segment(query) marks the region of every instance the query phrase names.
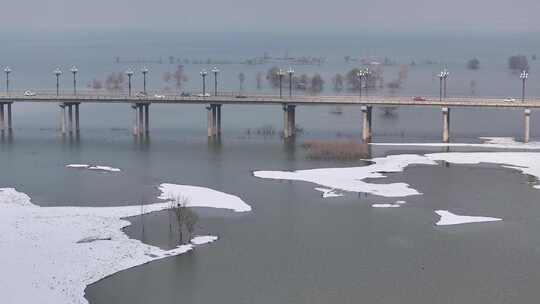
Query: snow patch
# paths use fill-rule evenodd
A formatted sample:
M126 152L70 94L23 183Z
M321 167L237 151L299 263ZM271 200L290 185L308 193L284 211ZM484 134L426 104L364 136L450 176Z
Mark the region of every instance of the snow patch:
M247 204L238 197L233 195L218 191L202 187L194 186L164 183L159 186L161 194L158 198L170 201L173 201L178 198L183 198L187 199L187 207L206 207L228 209L238 212L244 212L251 211L251 206Z
M340 197L345 196L343 195L345 194L336 192L335 189L330 189L326 188L316 187L315 190L322 192L322 197L325 198L329 198Z
M255 171L253 175L260 178L273 179L304 181L313 183L333 189L339 189L344 191L368 193L388 197L401 197L420 194L417 190L410 188L408 184L404 183L378 184L362 181L366 179L384 178L383 173L390 173L401 172L406 167L412 164L418 164L435 165L436 162L424 156L408 154L402 155L393 155L385 157L371 159L373 164L361 167L316 169L293 171Z
M1 188L0 193L0 256L3 276L0 276L0 291L3 303L34 303L38 298L40 303L56 303L87 304L84 294L86 286L117 272L156 260L181 254L191 250L198 245L214 241L218 238L214 236L199 236L191 240L192 244L182 245L170 250L163 250L157 247L145 244L138 240L131 239L121 230L131 223L121 218L167 209L171 203L160 203L141 206L111 207L100 208L90 207L40 207L32 203L30 197L12 188ZM217 190L205 189L210 195L204 195L204 188L197 187L200 195L197 200L199 205L215 205L212 203L204 204L203 197L215 198ZM230 197L224 194L216 197Z
M481 143L370 143L370 145L377 146L403 146L426 147L465 147L486 148L509 149L540 150L540 142L531 142L527 143L519 142L515 141L515 139L511 137L481 137L479 138L485 142Z
M405 201L397 201L394 203L380 203L372 204L372 207L375 208L398 208L402 206L402 205L406 203Z
M440 220L435 224L438 226L455 225L471 223L490 222L496 221L500 221L503 219L499 218L476 216L469 216L457 215L450 212L446 210L437 210L434 212L440 216Z
M536 152L450 152L448 153L434 153L422 155L409 154L395 155L372 159L373 164L361 167L339 168L328 168L293 171L255 171L254 176L261 178L271 179L305 181L338 190L373 194L385 197L402 197L421 194L415 189L411 188L405 183L371 183L363 181L367 179L384 178L384 174L400 172L410 165L436 165L439 160L455 164L472 164L489 163L502 165L503 167L513 169L540 179L540 153ZM540 184L536 183L533 188L540 189Z
M190 242L195 245L200 245L210 243L215 241L219 238L216 236L197 236L193 238L192 238Z
M121 172L121 169L108 166L95 165L81 164L69 164L65 166L68 168L83 169L84 169L100 171L111 172Z

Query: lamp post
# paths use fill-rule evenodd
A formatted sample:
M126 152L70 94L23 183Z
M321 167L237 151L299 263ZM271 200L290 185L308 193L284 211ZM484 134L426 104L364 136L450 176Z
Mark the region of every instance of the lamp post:
M282 69L279 69L277 75L278 73L279 81L279 95L281 99L282 97L282 81L284 74L284 73Z
M362 78L364 77L365 73L363 70L359 70L357 74L358 79L359 83L359 96L361 99L362 95Z
M77 67L75 66L73 66L70 70L73 75L73 94L76 95L77 95L76 84L76 75L78 71Z
M293 77L294 71L291 66L289 68L287 72L289 76L289 97L292 98L293 81Z
M146 85L146 76L149 71L146 67L143 67L141 70L141 71L143 75L143 91L145 95L147 94Z
M439 84L440 88L439 92L440 97L440 101L442 101L443 95L443 86L444 72L442 71L436 76L438 76L440 81Z
M128 69L125 73L128 77L128 96L131 96L132 87L131 83L131 79L134 73L131 69Z
M6 67L4 70L4 71L6 75L6 94L9 94L9 74L13 71L9 68L11 67Z
M370 68L366 68L363 73L365 86L365 94L366 98L368 94L369 81L369 77L371 73L372 72L368 69Z
M447 97L447 79L449 75L449 73L446 67L445 67L443 71L443 98L446 99Z
M522 80L522 102L525 102L525 89L526 81L528 77L528 72L525 70L524 69L520 75L520 79Z
M217 67L213 67L212 71L214 75L214 95L216 96L218 95L217 91L218 85L218 74L220 71Z
M201 77L202 75L203 87L203 97L206 97L206 80L207 72L204 68L200 73Z
M56 95L59 96L59 78L62 73L62 72L58 66L53 72L55 74L56 78Z

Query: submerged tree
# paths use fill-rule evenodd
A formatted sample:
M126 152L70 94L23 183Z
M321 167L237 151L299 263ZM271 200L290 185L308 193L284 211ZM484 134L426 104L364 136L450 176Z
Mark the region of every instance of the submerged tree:
M170 72L166 72L163 76L163 78L166 83L173 82L176 89L180 91L183 86L183 84L189 80L187 76L184 72L184 66L182 65L178 65L176 71L172 73Z
M238 75L239 83L240 87L239 85L240 91L243 91L244 84L245 80L245 74L242 72L241 71Z
M522 55L513 55L515 56L511 56L508 60L508 65L509 69L513 70L518 72L524 70L529 70L529 66L528 61L526 56Z
M332 82L334 91L339 92L340 92L343 90L344 86L344 78L341 74L337 73L332 79Z

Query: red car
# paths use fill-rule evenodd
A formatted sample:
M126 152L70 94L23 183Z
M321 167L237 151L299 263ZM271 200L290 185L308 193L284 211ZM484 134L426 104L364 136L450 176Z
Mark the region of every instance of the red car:
M420 96L417 96L412 99L415 101L426 101L426 99Z

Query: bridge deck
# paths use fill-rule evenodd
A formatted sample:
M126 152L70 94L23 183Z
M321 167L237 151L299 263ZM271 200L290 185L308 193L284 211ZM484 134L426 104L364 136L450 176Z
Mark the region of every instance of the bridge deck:
M0 103L18 103L25 102L48 103L113 103L144 104L149 103L158 104L231 104L270 105L274 104L313 105L337 105L341 106L352 105L395 106L431 106L454 107L489 107L512 108L540 108L540 98L529 98L525 102L517 101L508 102L500 98L484 98L480 97L468 98L448 98L442 101L438 98L427 98L423 101L416 101L411 97L396 97L374 96L360 98L356 96L303 96L283 97L268 95L250 95L239 97L222 95L218 96L203 97L193 96L187 97L176 95L167 95L161 98L152 96L144 97L129 97L125 95L99 95L95 94L65 95L39 94L35 96L25 96L21 94L12 94L8 95L0 95Z

